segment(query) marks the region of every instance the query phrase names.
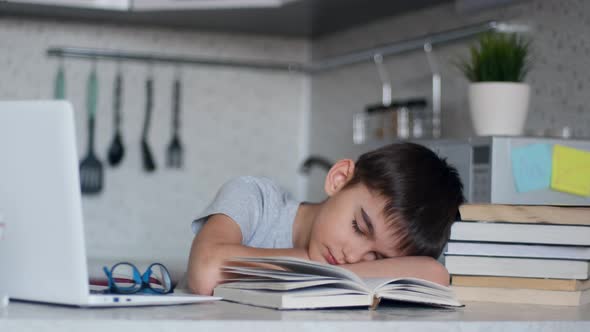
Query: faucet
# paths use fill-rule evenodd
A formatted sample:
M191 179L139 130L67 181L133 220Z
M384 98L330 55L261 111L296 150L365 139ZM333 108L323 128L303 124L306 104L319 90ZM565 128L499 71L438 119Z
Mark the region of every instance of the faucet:
M315 165L319 166L327 172L331 169L333 163L327 159L323 157L311 155L303 163L300 168L300 172L306 175L310 173L312 167Z

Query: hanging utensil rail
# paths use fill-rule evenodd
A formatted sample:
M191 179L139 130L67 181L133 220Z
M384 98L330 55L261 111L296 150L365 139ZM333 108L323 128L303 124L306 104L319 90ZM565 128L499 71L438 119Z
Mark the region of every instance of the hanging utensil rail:
M503 32L526 31L528 27L521 25L517 25L494 21L488 21L482 23L413 38L365 50L350 53L321 60L316 63L307 64L292 62L277 62L258 60L227 59L208 57L193 57L168 55L100 49L73 47L51 47L46 51L49 56L81 58L121 60L170 63L179 64L217 66L221 66L256 69L260 69L310 73L321 72L352 64L370 61L374 60L375 53L384 57L410 51L423 49L425 44L435 45L465 39L487 31L499 31Z
M50 47L47 51L48 56L79 58L120 60L135 61L153 63L159 62L164 63L196 65L237 67L242 68L295 71L304 71L304 65L297 63L287 63L265 61L230 59L198 57L191 57L167 55L161 55L148 53L121 51L115 50L72 47Z
M354 52L318 61L317 63L311 65L308 69L312 72L319 72L337 68L342 66L365 62L370 62L374 61L374 55L379 54L383 57L411 51L423 49L425 44L441 44L468 38L484 32L496 30L505 32L510 25L494 21L489 21L484 23L448 30L396 42L384 45L361 51Z

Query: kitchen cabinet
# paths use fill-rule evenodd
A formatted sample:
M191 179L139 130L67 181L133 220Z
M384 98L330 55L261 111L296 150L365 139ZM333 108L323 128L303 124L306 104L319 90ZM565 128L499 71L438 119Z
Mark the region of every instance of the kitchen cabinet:
M411 1L399 0L236 0L143 0L139 1L129 0L12 0L0 1L0 12L4 15L53 18L91 22L182 28L209 31L217 31L233 33L246 33L307 38L314 38L385 18L424 8L452 2L454 0L415 0Z

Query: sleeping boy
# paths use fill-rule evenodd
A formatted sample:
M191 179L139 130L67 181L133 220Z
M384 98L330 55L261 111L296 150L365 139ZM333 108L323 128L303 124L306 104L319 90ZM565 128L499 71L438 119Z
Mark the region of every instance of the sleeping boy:
M221 268L229 258L239 256L291 256L344 267L363 277L418 277L444 285L449 284L449 275L445 267L436 260L449 238L451 226L457 216L459 205L464 202L463 187L456 170L432 151L420 145L408 142L392 144L361 155L356 162L349 159L340 160L333 165L326 176L324 188L328 198L318 203L298 202L270 179L246 176L233 179L223 185L212 202L192 223L194 237L189 258L187 276L188 287L196 294L210 295L216 285L223 281L224 276Z

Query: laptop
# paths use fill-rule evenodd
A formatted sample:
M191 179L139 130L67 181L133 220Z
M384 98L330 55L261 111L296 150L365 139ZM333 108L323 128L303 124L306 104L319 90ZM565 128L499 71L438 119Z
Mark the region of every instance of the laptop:
M204 302L221 299L216 297L174 292L164 295L135 294L131 295L113 294L90 294L79 177L79 161L77 156L73 109L68 101L0 101L0 230L0 294L7 294L11 299L86 307L164 305Z

